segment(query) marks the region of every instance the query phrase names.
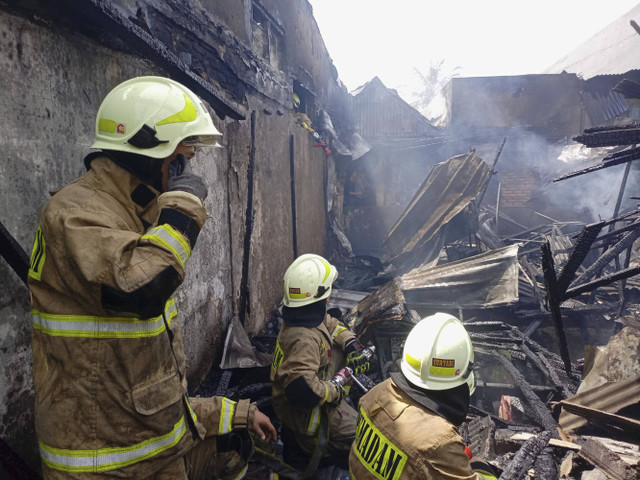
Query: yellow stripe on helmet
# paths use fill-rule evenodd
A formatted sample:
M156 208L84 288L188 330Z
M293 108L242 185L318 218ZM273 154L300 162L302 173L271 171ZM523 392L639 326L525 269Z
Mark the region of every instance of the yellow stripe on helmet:
M197 117L197 111L195 107L189 98L186 94L184 94L185 102L185 106L182 111L176 113L156 123L157 126L162 125L174 123L184 123L194 121Z

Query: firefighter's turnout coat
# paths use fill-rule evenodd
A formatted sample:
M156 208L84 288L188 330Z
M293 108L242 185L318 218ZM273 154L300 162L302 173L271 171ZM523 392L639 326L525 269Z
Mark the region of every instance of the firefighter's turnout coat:
M334 360L338 357L343 358L342 354L345 343L355 337L354 333L329 314L325 314L320 324L314 327L296 326L284 322L279 333L273 357L271 370L272 394L272 404L279 419L296 434L297 441L303 449L310 450L314 444L313 439L318 431L322 414L329 415L330 431L329 446L348 451L355 429L356 413L343 399L338 408L331 408L329 413L325 407L336 402L338 394L333 384L329 382L339 367Z
M185 357L175 302L170 296L184 278L185 266L207 214L200 198L185 192L158 193L104 155L96 155L90 162L90 171L55 194L42 210L31 257L29 279L32 301L36 433L46 478L96 478L104 474L125 478L144 479L179 459L205 436L227 433L235 427L245 427L254 411L246 401L240 404L221 397L194 400L190 405L186 392Z
M470 480L495 479L492 475L484 475L472 470L470 460L464 450L464 443L456 426L441 416L423 406L408 395L390 378L373 388L360 399L355 441L351 448L349 459L350 479L357 480Z

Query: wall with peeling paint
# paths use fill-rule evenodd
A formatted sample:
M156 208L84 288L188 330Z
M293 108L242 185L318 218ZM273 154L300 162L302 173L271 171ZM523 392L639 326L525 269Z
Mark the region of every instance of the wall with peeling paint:
M50 193L83 174L82 158L88 153L93 136L94 118L102 98L119 82L137 75L166 75L187 83L209 104L215 124L224 136L224 148L199 151L193 166L210 187L206 204L209 216L190 261L186 279L176 296L183 323L189 366L189 382L194 389L217 361L225 329L232 317L242 315L248 332L258 332L282 296L282 273L293 259L292 230L296 228L298 253L311 252L325 254L325 171L327 158L308 133L295 124L290 102L295 70L318 100L314 112L339 103L346 92L336 81L336 75L306 1L289 2L285 12L272 12L286 33L287 50L294 41L300 51L280 58L282 68L278 71L252 52L248 11L235 11L223 18L215 13L230 2L113 2L62 0L56 4L35 0L2 6L0 13L0 165L0 221L25 251L29 254L39 212ZM30 321L28 290L3 259L0 265L0 437L31 465L38 466L32 414L33 388L31 380ZM291 158L295 180L296 220L292 219ZM262 2L266 10L282 3Z

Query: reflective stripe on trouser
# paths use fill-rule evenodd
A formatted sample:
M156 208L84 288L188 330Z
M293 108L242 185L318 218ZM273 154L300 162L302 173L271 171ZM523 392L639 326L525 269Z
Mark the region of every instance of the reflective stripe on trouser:
M85 472L105 472L128 466L150 458L176 445L186 432L185 418L183 416L170 432L162 436L152 438L137 444L125 447L106 448L93 450L76 450L55 448L40 442L40 452L44 463L50 468L63 471L76 473Z
M329 456L335 453L342 452L348 452L355 438L355 432L357 420L357 412L343 399L338 406L323 406L324 411L322 415L328 415L329 427L329 437L326 448L325 455ZM315 436L303 435L294 432L297 442L304 451L311 452L315 444Z
M123 317L111 316L107 317L79 315L49 314L33 309L32 313L33 329L50 336L82 338L137 338L157 336L165 330L165 324L162 315L145 320L134 317ZM178 314L174 299L170 299L166 304L164 314L168 324Z
M316 435L320 422L321 414L322 414L320 406L314 408L311 412L307 429L307 435Z
M246 475L248 468L248 463L244 468L238 475L233 478L233 480L241 480Z

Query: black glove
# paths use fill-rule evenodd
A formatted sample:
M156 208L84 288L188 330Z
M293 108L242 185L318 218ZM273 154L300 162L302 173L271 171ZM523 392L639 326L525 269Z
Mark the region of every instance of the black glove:
M227 434L219 435L216 438L218 452L225 452L234 451L238 453L244 461L248 461L254 449L253 441L248 431L244 430L245 431L231 432Z
M364 353L364 349L355 338L346 342L344 349L346 356L347 365L353 369L355 375L366 373L370 367L369 361Z
M190 164L182 155L178 155L177 160L178 162L176 166L172 168L170 164L170 172L178 173L176 176L170 176L167 185L168 191L184 191L192 194L204 201L208 194L208 189L203 179L192 171ZM181 172L179 174L180 166L180 162L184 165Z
M332 379L330 382L338 393L338 397L332 402L331 403L335 405L338 405L346 395L346 391L344 390L343 386L336 382Z

